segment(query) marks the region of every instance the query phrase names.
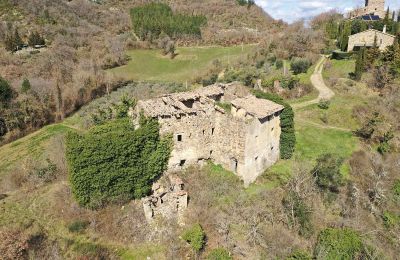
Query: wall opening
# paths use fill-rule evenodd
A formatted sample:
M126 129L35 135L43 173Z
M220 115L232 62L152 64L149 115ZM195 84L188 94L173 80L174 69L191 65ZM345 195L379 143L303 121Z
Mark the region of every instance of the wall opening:
M235 173L237 173L238 165L238 160L236 158L232 158L231 161L231 170Z
M177 136L177 140L178 142L182 142L183 139L182 134L178 134Z
M257 162L259 157L257 157L259 156L255 157L255 161Z
M215 128L212 128L211 132L212 136L213 134L214 136Z
M205 130L203 130L203 135L205 135Z
M182 167L186 164L186 160L180 160L180 162L179 166Z
M185 105L185 106L189 108L193 108L194 100L190 99L192 100L187 100L181 102Z
M213 150L210 151L210 156L212 156L213 152Z

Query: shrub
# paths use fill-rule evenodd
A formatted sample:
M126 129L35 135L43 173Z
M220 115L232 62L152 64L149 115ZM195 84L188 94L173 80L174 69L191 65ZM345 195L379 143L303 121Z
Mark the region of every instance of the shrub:
M1 77L0 78L0 102L6 102L10 101L13 96L13 92L11 87L7 81Z
M382 214L382 219L386 228L391 228L399 224L400 222L400 216L398 216L395 214L391 212L384 212L383 216Z
M222 248L218 248L211 250L207 257L208 260L230 260L234 259L230 256L230 254L226 249Z
M306 73L309 68L311 67L311 63L308 59L302 58L293 58L291 62L291 69L295 75L302 73Z
M295 134L294 119L294 113L292 107L287 103L280 97L274 94L269 93L265 93L261 91L257 90L253 90L253 94L258 98L261 98L269 100L284 106L285 107L280 116L281 122L281 130L282 130L280 138L280 157L283 159L290 159L295 151L296 138Z
M276 59L275 65L276 69L280 69L283 68L283 61L279 59L277 61Z
M217 79L218 79L218 75L217 74L213 74L207 78L202 80L202 85L205 87L213 84L216 83Z
M311 260L312 258L307 252L301 251L295 251L295 252L290 255L290 256L285 259L287 260Z
M70 175L69 179L74 197L81 206L92 208L100 207L106 203L140 198L150 193L152 184L163 173L167 166L171 149L171 137L159 138L159 124L156 120L142 118L141 127L135 131L129 119L118 119L99 126L94 127L84 134L68 133L66 141L66 152Z
M198 252L204 247L205 243L205 234L200 224L195 224L184 232L182 236L182 239L189 243L193 249L194 250L197 252Z
M79 233L83 231L89 226L90 222L88 221L77 220L69 224L67 227L69 231L75 233Z
M22 83L21 87L21 91L22 93L26 93L31 89L31 85L29 80L25 78Z
M363 244L359 235L354 231L348 228L342 229L329 228L320 232L314 252L316 259L358 259L357 256L362 253L363 248Z
M320 156L317 160L317 164L312 171L313 174L316 179L316 183L321 190L326 190L337 193L339 191L339 187L343 184L343 177L340 171L342 165L344 160L337 155L331 154L325 154Z
M328 110L330 106L330 101L328 100L320 100L318 104L318 106L319 108L324 110Z

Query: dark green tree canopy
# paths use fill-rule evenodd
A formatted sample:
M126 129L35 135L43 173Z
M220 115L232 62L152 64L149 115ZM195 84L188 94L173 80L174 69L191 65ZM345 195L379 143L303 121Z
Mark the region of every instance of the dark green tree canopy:
M194 36L201 37L201 26L204 26L207 22L206 17L201 15L194 15L174 14L171 8L167 4L161 3L151 3L131 9L131 16L133 28L134 30L142 40L151 40L159 38L161 34L165 34L173 38L178 38L184 36Z
M9 101L13 98L13 91L11 87L7 81L1 77L0 78L0 101L1 103L5 103Z
M107 203L123 201L140 198L148 194L154 181L158 179L166 169L171 149L171 141L170 137L160 138L158 121L152 120L142 120L141 128L134 130L131 122L127 119L117 119L102 125L93 127L88 133L81 135L74 133L68 134L66 142L66 151L70 174L69 178L74 196L80 205L91 208L98 208Z

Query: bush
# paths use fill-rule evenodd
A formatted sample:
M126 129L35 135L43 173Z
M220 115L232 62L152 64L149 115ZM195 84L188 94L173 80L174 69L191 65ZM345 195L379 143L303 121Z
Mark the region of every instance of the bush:
M316 179L316 183L321 190L326 190L337 193L339 191L339 187L343 185L343 177L340 171L342 165L344 160L337 155L331 154L324 154L317 159L317 164L312 171L313 174Z
M384 212L382 219L386 228L390 228L394 227L400 223L400 216L398 216L395 214L391 212Z
M314 252L316 259L349 259L347 260L356 259L363 259L357 257L362 253L363 249L363 244L359 235L354 231L348 228L342 229L329 228L324 230L319 234Z
M295 251L295 252L290 255L290 256L285 259L287 260L312 260L312 258L307 252L299 251Z
M90 222L88 221L77 220L69 224L67 227L70 232L76 233L80 233L86 229L89 226Z
M200 224L195 224L184 232L182 236L182 239L189 243L193 249L194 250L197 252L198 252L204 247L205 243L205 234Z
M311 63L308 59L302 58L293 58L291 62L291 69L295 75L302 73L306 73L309 68L311 67Z
M330 101L328 100L320 100L318 104L318 106L319 108L324 110L328 110L330 106Z
M261 98L269 100L284 106L285 107L280 116L281 121L281 125L280 148L280 155L281 159L290 159L295 151L296 138L295 134L294 119L294 113L292 107L287 103L280 97L274 94L269 93L265 93L261 91L257 90L253 90L253 94L258 98Z
M25 78L22 83L21 87L21 91L22 93L26 93L31 89L31 85L29 80Z
M10 101L13 97L13 92L11 87L7 81L1 77L0 78L0 102L6 102Z
M283 61L279 59L279 60L276 61L275 64L276 69L280 69L283 68Z
M141 127L135 131L129 119L118 119L99 126L94 127L84 134L68 133L66 143L66 153L69 167L71 188L75 198L80 205L91 208L97 208L109 202L122 201L140 198L147 195L151 190L151 186L166 169L171 149L171 137L159 138L159 124L155 120L141 118Z
M352 57L354 53L352 52L344 52L336 50L332 52L332 59L338 60L349 59Z
M218 79L218 75L217 74L213 74L207 78L202 80L202 85L205 87L210 85L214 85L212 84L216 83L217 79Z
M218 248L211 250L207 257L208 260L230 260L234 259L230 256L230 254L226 249L222 248Z

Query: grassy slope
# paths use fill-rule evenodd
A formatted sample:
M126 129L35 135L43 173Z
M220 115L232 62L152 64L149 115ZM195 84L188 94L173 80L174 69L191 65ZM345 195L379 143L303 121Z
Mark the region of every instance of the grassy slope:
M126 79L135 80L150 80L159 81L182 82L189 80L193 80L195 77L206 73L211 66L213 61L218 59L225 64L236 61L250 52L255 47L252 45L244 45L246 46L222 47L193 47L177 48L178 55L172 60L167 56L163 56L159 50L132 50L127 53L131 57L131 61L125 66L110 70L109 72Z
M358 105L367 103L369 99L374 97L374 93L367 89L367 87L353 82L348 79L348 74L354 70L354 61L350 60L340 61L331 60L331 66L326 67L323 73L324 78L327 84L333 79L339 79L338 83L332 87L336 94L332 100L329 110L320 110L317 105L312 105L295 111L296 119L296 136L297 140L295 153L292 160L282 160L268 170L263 178L274 181L270 183L266 186L264 182L260 185L264 187L277 185L289 177L296 163L302 164L304 168L311 170L317 157L326 153L333 153L341 155L345 158L349 158L353 152L359 149L359 141L350 131L356 129L359 125L352 116L353 108ZM346 163L341 170L345 176L348 172L348 164ZM326 114L328 121L327 125L321 121L322 114ZM308 73L303 75L304 81ZM256 185L252 189L261 188Z
M131 246L114 244L98 234L74 234L67 231L65 222L60 214L53 213L54 198L59 190L66 186L67 182L56 182L39 189L26 195L17 193L6 199L0 208L0 226L28 226L34 222L46 228L50 237L59 240L67 240L77 246L83 243L93 243L97 245L101 245L118 250L123 259L143 259L147 256L162 258L164 249L156 245L139 245ZM279 184L281 179L289 177L295 164L299 162L309 169L313 167L316 158L323 153L336 153L348 158L358 148L359 142L349 131L321 127L308 123L315 122L321 124L313 115L319 111L314 105L296 112L296 130L297 142L295 155L292 160L280 161L274 166L255 184L249 187L247 192L254 192L260 189L272 188ZM81 125L82 119L79 113L61 124L48 126L35 133L1 148L0 153L0 174L12 173L11 169L25 158L31 156L40 158L46 151L52 137L63 135L69 131L78 131L77 126ZM350 119L346 116L340 117L341 113L347 114L354 106L353 102L338 102L342 100L351 100L364 89L361 85L354 88L349 92L340 93L335 89L338 95L332 102L332 107L327 113L338 114L338 125L343 125ZM333 68L323 75L328 78L343 68L343 64L334 63ZM271 175L275 176L279 175L278 179L271 181ZM342 172L346 175L346 166ZM121 95L125 91L119 90ZM342 71L340 76L346 72ZM341 86L339 90L345 87Z

